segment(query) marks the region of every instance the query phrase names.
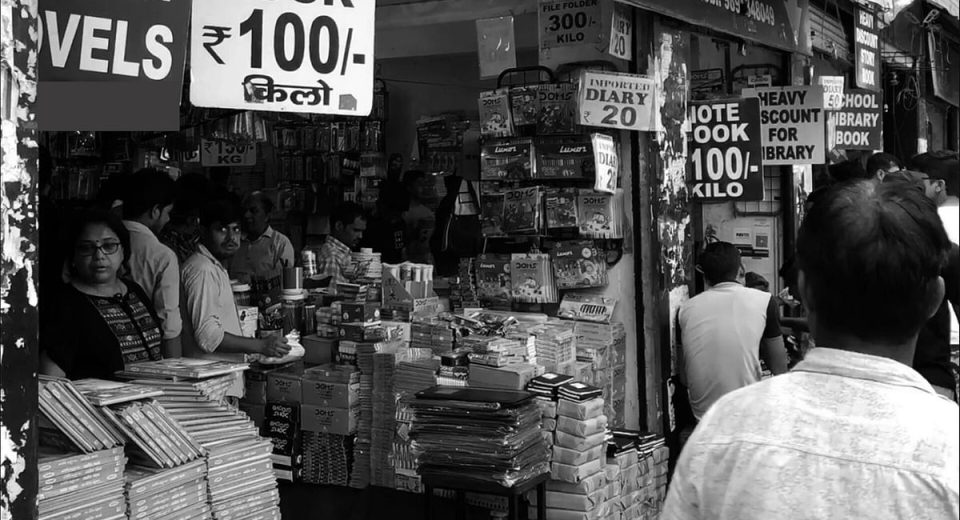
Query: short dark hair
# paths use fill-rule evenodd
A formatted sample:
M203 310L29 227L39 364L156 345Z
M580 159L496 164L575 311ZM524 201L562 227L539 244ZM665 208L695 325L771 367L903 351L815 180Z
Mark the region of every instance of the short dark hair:
M869 157L866 163L866 171L868 176L872 176L876 174L876 172L882 170L886 171L890 168L894 166L899 169L903 169L903 163L897 157L892 154L883 152L873 154Z
M148 212L156 206L163 207L173 204L176 194L176 183L168 174L153 168L144 168L134 173L130 178L125 187L125 192L123 196L123 216L127 219L137 218Z
M798 264L817 309L817 319L828 328L866 340L905 341L916 335L927 319L929 283L938 277L945 262L950 244L934 205L919 189L904 189L903 183L885 183L859 182L831 187L811 210L802 223L797 242Z
M366 219L365 213L361 206L352 202L345 202L334 208L331 214L330 224L331 228L337 223L341 223L345 226L353 224L357 218Z
M738 249L733 244L726 242L714 242L707 245L700 256L698 264L704 276L709 283L714 284L735 280L741 266L741 255Z
M87 209L79 212L71 218L67 227L63 244L66 249L64 257L68 260L71 271L78 238L89 225L100 224L105 225L117 235L123 250L123 265L126 265L131 255L130 236L128 231L118 216L111 212L99 209Z
M955 196L960 194L960 157L956 151L951 151L943 150L941 151L929 152L917 155L912 158L910 162L910 168L925 173L931 178L945 181L947 193Z
M836 164L830 165L828 169L830 176L838 183L848 182L865 179L870 177L865 169L863 168L858 160L848 160Z
M203 208L200 214L200 222L203 227L208 227L215 224L226 225L232 223L238 223L241 221L242 213L240 209L233 200L225 199L216 199L207 203Z

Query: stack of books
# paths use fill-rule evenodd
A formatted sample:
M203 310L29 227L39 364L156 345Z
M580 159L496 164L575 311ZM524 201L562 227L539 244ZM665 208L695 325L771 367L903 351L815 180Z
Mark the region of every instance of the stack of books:
M394 488L394 473L390 460L395 432L396 407L396 400L394 390L397 356L396 352L380 352L373 355L374 372L372 402L371 461L371 484L389 488Z
M166 514L173 518L208 518L211 510L207 500L207 468L205 459L195 461L170 469L159 469L142 466L128 466L125 475L126 493L129 519L143 519L166 518Z
M427 318L415 318L411 328L411 335L410 346L414 348L428 348L438 355L449 352L453 350L454 334L448 322L441 320L435 316Z
M122 447L103 449L83 454L40 445L38 455L38 508L40 520L55 520L71 518L84 519L97 518L107 520L126 519L127 506L124 497L124 482L123 478L126 461Z
M279 496L271 458L273 444L270 440L256 437L241 441L226 441L208 445L207 463L208 499L214 518L219 519L235 518L250 519L280 519Z
M457 278L455 283L451 284L451 294L450 299L453 312L457 312L466 308L479 308L481 305L479 299L479 294L476 282L476 278L474 258L462 258L459 263L459 269Z
M96 409L80 393L69 380L49 377L41 375L39 379L38 397L41 414L39 424L41 443L57 447L66 451L79 450L86 453L109 449L123 444L125 440L122 432L112 425L106 416Z
M572 374L577 357L575 338L572 322L557 322L542 325L534 328L533 332L536 338L535 345L537 362L544 366L546 370L559 373Z
M132 443L128 450L131 460L139 464L159 468L172 468L204 456L204 450L194 437L181 427L156 400L148 399L116 404L101 408L105 415L113 421L115 427L122 432Z
M354 449L356 435L342 435L318 432L304 431L302 435L303 449L302 476L303 482L312 484L349 486L353 467Z

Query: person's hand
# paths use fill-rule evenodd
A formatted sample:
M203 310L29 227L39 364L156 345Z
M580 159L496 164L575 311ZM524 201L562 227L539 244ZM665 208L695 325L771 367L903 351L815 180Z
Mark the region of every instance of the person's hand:
M261 340L261 353L266 357L273 357L280 358L286 355L290 351L290 347L287 343L287 339L282 336L272 336Z

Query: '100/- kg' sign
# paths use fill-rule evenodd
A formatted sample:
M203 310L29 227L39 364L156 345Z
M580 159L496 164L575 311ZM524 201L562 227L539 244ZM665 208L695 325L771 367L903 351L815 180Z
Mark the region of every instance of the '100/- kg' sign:
M688 185L692 197L704 200L727 200L754 201L763 200L762 162L761 157L759 102L756 98L738 100L697 102L691 103L690 117L691 123L690 163Z

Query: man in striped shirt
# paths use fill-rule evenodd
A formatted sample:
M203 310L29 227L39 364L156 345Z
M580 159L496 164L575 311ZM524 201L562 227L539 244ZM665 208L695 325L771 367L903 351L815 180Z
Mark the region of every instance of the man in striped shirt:
M320 278L330 278L330 287L335 289L338 283L349 283L348 274L351 267L351 250L359 245L366 227L366 218L361 207L353 203L346 203L334 209L330 219L331 232L317 255L318 273Z

